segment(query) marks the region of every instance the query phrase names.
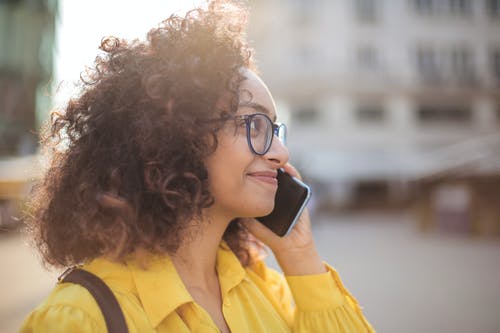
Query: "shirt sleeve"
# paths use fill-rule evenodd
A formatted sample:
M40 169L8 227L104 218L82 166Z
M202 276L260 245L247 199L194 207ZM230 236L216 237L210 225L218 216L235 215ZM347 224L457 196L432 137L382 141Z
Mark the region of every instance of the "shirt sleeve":
M44 333L65 332L86 333L97 332L97 333L106 331L89 315L79 308L67 305L52 305L54 306L44 307L34 311L26 318L20 329L19 333Z
M325 264L327 272L322 274L301 276L283 276L262 264L257 268L257 274L262 278L269 291L275 298L274 305L289 324L293 332L297 333L308 332L325 332L374 333L375 331L365 318L357 301L344 286L337 272L330 266Z

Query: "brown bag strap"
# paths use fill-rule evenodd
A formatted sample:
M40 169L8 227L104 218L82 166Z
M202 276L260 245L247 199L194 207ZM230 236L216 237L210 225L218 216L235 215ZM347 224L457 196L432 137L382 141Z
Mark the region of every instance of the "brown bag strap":
M73 283L78 284L84 287L89 291L96 301L105 319L107 330L110 333L128 333L128 328L122 311L116 298L108 286L97 276L85 270L77 268L72 268L63 273L59 279L59 283Z

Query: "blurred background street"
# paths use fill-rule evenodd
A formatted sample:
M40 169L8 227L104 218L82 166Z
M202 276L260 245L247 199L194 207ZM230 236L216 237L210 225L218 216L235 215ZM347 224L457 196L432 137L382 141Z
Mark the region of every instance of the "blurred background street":
M309 208L315 213L314 231L322 254L341 274L346 285L365 308L365 314L379 332L456 332L499 333L500 325L500 0L247 0L250 11L248 36L260 73L276 100L280 120L288 125L291 162L298 167L315 192ZM201 1L133 0L82 1L60 0L5 0L0 4L0 332L15 332L24 315L46 295L55 282L56 272L46 274L19 231L29 192L42 175L46 163L36 136L52 109L63 108L70 97L78 93L78 80L85 66L91 66L102 37L112 35L129 39L143 38L148 30L173 12L180 14Z

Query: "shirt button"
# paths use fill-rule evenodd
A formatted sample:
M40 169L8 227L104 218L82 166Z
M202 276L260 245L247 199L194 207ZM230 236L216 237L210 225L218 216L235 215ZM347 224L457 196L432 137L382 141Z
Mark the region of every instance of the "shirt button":
M229 300L225 300L224 303L224 304L226 307L230 307L231 306L231 302Z

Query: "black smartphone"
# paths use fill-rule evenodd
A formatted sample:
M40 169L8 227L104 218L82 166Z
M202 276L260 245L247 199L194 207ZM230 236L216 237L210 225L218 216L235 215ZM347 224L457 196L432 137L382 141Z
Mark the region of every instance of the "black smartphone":
M275 203L273 211L268 215L256 218L260 222L262 223L270 229L276 234L282 237L286 236L291 231L307 204L311 196L311 191L310 187L298 179L290 175L281 169L280 169L277 176L278 186L275 198Z

